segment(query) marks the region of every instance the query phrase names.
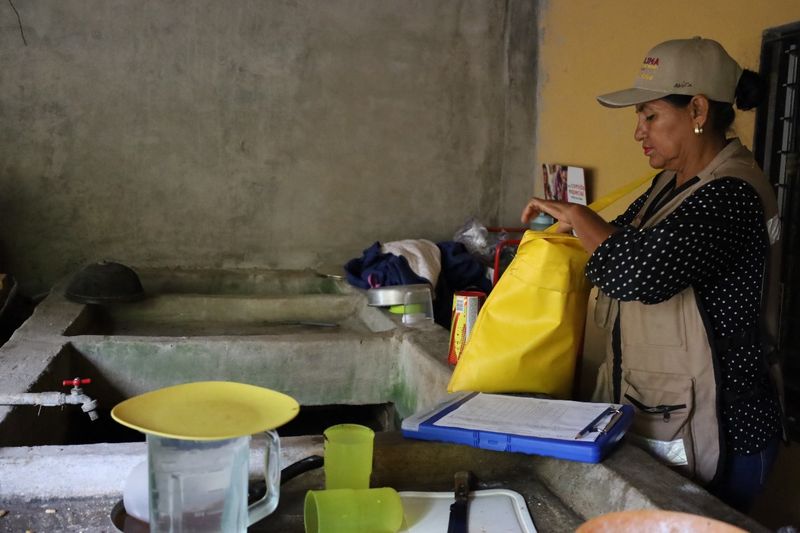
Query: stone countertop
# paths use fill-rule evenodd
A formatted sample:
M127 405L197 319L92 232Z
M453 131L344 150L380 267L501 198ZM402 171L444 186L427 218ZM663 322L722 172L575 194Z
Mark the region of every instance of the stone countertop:
M600 464L590 464L522 454L490 451L460 445L404 439L398 432L376 433L372 486L390 486L399 491L452 491L455 472L470 469L477 481L477 489L504 488L519 492L525 499L537 530L542 533L573 531L586 519L608 512L630 509L665 509L709 516L755 532L767 530L754 521L724 505L698 486L656 463L641 450L624 443ZM110 519L112 508L121 498L121 489L128 472L137 459L123 453L113 453L114 444L108 446L104 470L94 467L103 457L86 457L84 464L89 468L81 474L69 473L75 486L92 485L96 488L77 497L68 491L50 492L43 499L31 491L16 495L0 487L0 508L9 512L0 519L0 531L67 532L90 532L117 531ZM278 510L249 529L254 532L278 531L288 533L303 531L302 505L306 490L323 488L323 470L317 469L303 474L283 485ZM287 437L282 439L282 462L284 466L309 455L321 455L321 439L317 437ZM47 465L50 477L61 478L61 473L52 470L51 459L58 453L55 449L34 453L22 464L16 449L13 462L0 450L0 466L3 472L8 468L27 468L35 477L38 468ZM113 477L104 489L101 483L91 478L97 475ZM81 466L71 459L73 469Z
M64 473L75 479L84 479L75 483L76 492L82 495L77 498L68 492L69 483L58 477L52 486L42 492L46 497L41 499L33 489L37 479L49 475L41 469L52 469L60 447L29 448L26 455L18 448L0 449L0 466L13 469L28 469L31 473L30 487L17 484L18 496L0 488L0 508L8 512L0 521L0 531L67 532L118 532L111 520L112 511L121 499L121 487L131 467L140 461L145 448L142 442L120 445L69 446L71 470ZM583 520L548 489L529 468L518 468L519 463L529 462L530 456L485 451L459 445L406 440L396 432L376 433L372 486L390 486L399 491L452 491L455 471L471 470L477 477L477 489L504 488L514 490L523 495L539 532L574 530ZM282 486L280 504L276 512L249 528L253 532L303 532L303 501L307 490L324 488L324 476L322 468L299 475ZM287 465L309 455L322 454L322 440L318 436L308 437L287 437L282 439L282 465ZM250 466L260 461L260 443L254 438ZM97 474L110 479L93 479Z
M41 500L27 500L5 499L0 502L0 510L8 512L0 518L0 531L42 533L98 533L119 531L113 525L110 518L112 508L120 498L118 495L111 497L83 498L65 498Z

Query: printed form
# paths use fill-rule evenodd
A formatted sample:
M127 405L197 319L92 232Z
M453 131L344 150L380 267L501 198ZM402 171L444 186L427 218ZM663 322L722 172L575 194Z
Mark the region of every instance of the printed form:
M577 433L591 424L595 427L578 441L595 441L600 434L598 430L604 428L612 417L613 412L596 421L608 409L611 404L535 398L480 393L435 422L435 426L453 427L551 439L574 440Z

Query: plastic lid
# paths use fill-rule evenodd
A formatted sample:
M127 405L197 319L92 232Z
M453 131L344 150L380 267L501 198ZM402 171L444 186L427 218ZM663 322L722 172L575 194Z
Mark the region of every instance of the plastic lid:
M541 213L529 222L529 228L538 230L545 229L551 226L555 223L555 219L551 216L545 213Z

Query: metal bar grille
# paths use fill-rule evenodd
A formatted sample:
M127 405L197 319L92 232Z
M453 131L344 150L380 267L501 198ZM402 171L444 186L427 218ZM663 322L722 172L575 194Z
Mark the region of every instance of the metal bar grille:
M778 170L776 181L778 185L777 198L782 214L786 212L787 190L786 185L790 178L792 156L796 150L795 134L798 118L796 112L797 108L798 76L798 47L795 43L788 44L783 51L786 61L786 65L784 77L780 85L782 90L782 105L778 102L778 107L781 112L781 119L775 125L782 130L779 135L780 140L780 146L777 151L778 159Z
M800 23L765 31L761 57L761 75L767 83L767 102L757 112L754 152L760 165L775 188L782 225L782 294L780 312L779 353L784 362L787 424L793 440L800 440L800 337L793 333L800 330L800 163L800 46Z

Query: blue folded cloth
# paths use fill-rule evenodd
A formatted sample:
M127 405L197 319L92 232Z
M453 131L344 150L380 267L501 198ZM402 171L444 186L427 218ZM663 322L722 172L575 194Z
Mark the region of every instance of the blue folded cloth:
M442 264L442 269L436 289L433 305L434 309L434 322L450 330L452 319L452 305L455 292L467 290L474 290L483 292L488 295L492 288L491 280L487 276L487 267L474 255L469 252L463 243L455 241L447 241L436 243L441 252Z
M489 293L492 287L491 282L486 275L487 268L482 262L469 252L463 243L454 241L446 241L437 243L441 252L442 266L442 272L440 276L440 280L444 279L448 286L454 291L473 289Z
M347 262L344 267L347 281L354 286L365 289L387 286L430 283L428 280L416 274L411 268L405 257L389 253L382 253L380 243L376 242L363 251L362 257L353 259Z

